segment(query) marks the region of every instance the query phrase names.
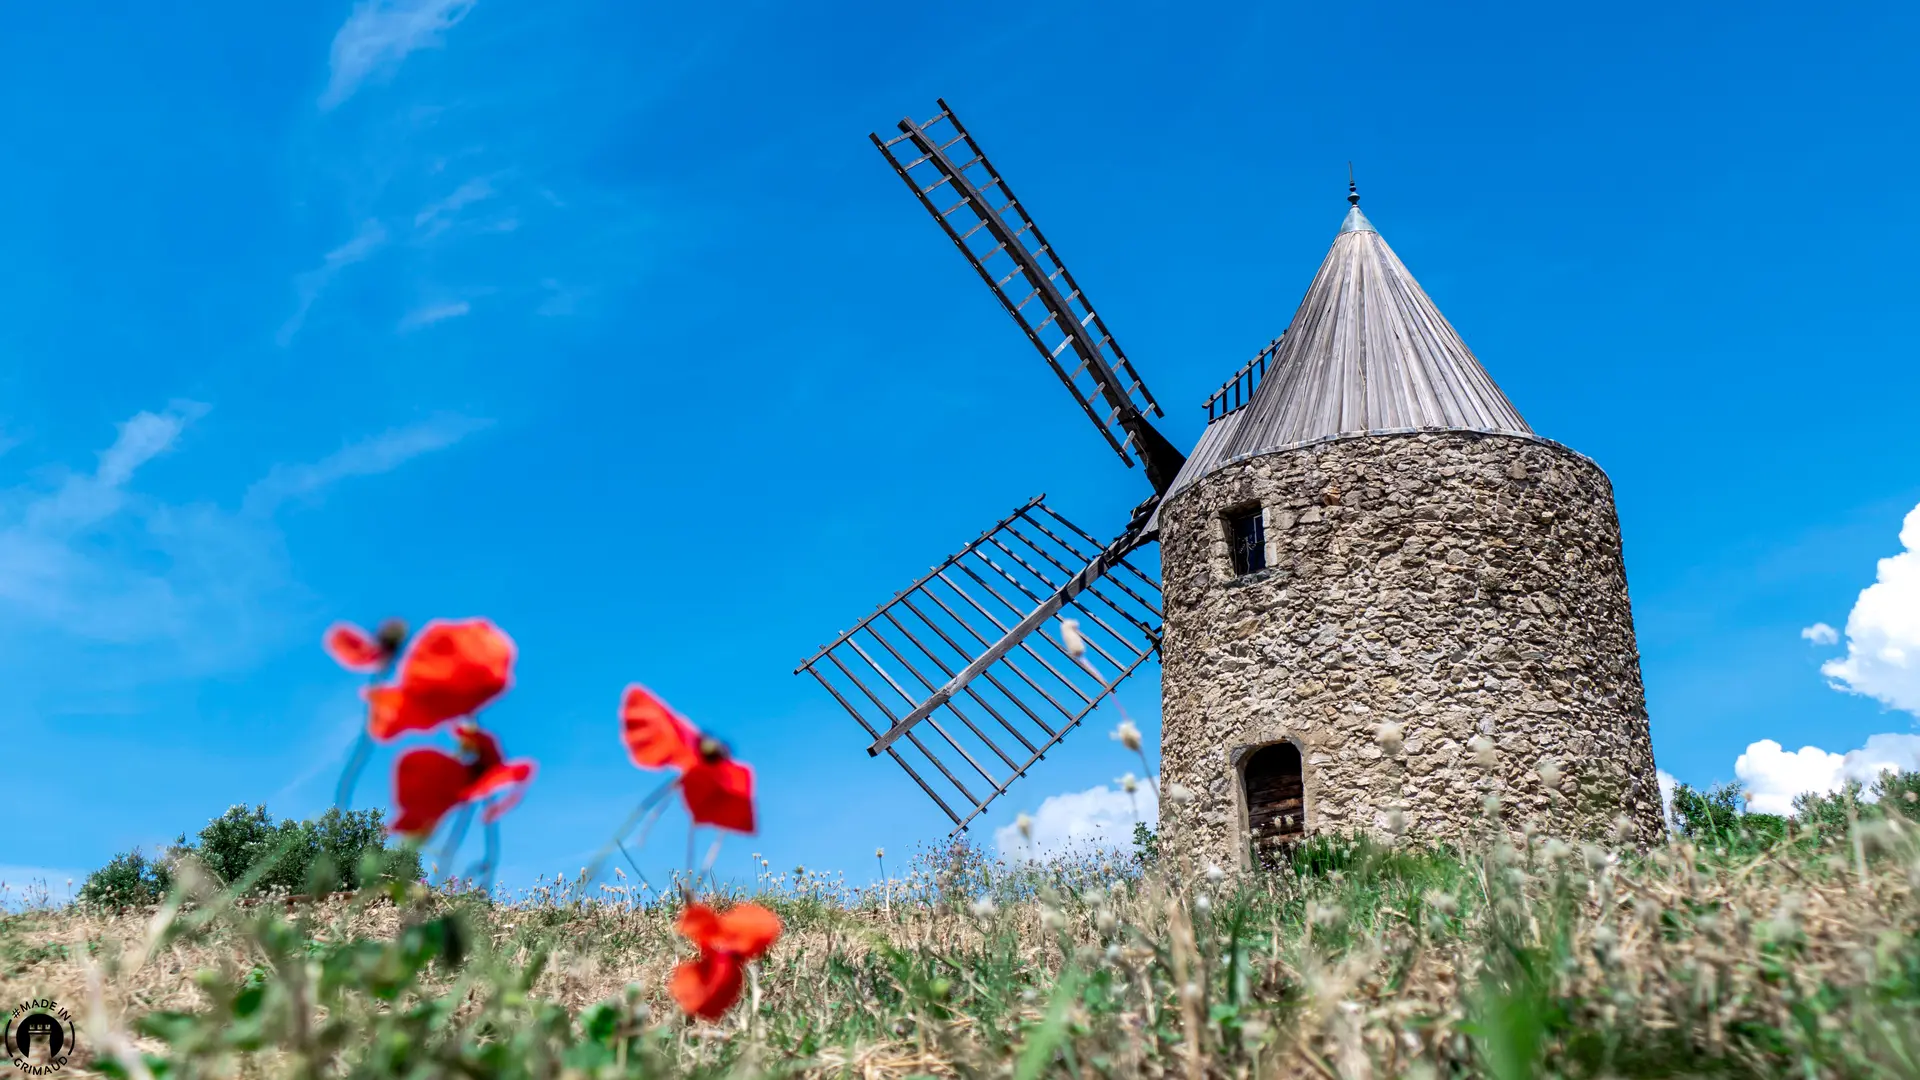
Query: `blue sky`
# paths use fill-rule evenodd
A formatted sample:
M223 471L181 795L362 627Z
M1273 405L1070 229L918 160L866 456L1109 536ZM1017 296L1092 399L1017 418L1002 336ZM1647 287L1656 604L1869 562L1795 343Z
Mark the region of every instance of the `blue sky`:
M355 724L355 687L316 648L330 620L488 615L519 641L518 687L488 715L513 752L538 756L544 773L506 828L508 881L576 867L648 785L616 748L613 708L626 681L645 681L760 767L764 835L728 846L721 870L746 873L748 853L865 876L875 845L900 853L942 834L936 811L793 666L819 644L1032 493L1099 533L1118 529L1143 482L1111 459L1012 325L865 139L945 95L992 153L1168 409L1176 443L1198 436L1203 398L1286 322L1339 224L1350 159L1374 221L1535 428L1599 460L1617 489L1659 764L1685 782L1725 780L1762 739L1817 756L1749 754L1744 767L1762 785L1835 774L1872 735L1907 736L1920 705L1917 555L1899 562L1902 518L1920 502L1920 370L1912 343L1915 14L1904 6L1707 6L1034 4L970 18L885 4L638 5L560 0L384 0L374 3L20 8L0 42L0 205L0 685L9 779L0 852L5 875L65 874L193 828L234 802L301 816L323 809ZM979 830L1134 768L1094 718ZM1158 681L1149 673L1121 696L1154 735Z

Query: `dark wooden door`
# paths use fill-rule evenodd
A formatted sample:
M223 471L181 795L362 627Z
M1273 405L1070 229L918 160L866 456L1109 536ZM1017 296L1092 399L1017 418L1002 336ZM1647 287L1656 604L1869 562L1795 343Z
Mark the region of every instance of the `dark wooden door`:
M1297 747L1290 743L1278 743L1255 750L1247 760L1243 772L1251 844L1256 852L1271 849L1304 836L1304 788L1301 755Z

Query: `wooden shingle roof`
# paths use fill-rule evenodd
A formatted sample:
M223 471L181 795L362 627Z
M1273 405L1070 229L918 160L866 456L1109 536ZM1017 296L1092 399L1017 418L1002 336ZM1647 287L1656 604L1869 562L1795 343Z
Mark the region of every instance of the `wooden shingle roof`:
M1244 408L1212 421L1173 486L1176 491L1225 463L1340 436L1418 430L1461 430L1530 435L1532 431L1359 208L1356 198L1257 388Z

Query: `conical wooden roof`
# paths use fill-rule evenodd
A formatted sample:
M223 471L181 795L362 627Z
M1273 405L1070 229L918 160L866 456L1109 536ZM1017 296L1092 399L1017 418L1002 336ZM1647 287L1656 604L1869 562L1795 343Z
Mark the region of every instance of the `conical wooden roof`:
M1175 490L1227 462L1343 435L1430 430L1463 430L1532 435L1528 426L1356 204L1350 210L1247 406L1210 424L1174 486Z

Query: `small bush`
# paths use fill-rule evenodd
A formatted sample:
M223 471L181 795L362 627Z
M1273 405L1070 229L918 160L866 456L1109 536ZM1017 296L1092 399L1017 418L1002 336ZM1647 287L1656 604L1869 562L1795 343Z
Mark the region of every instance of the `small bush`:
M183 834L166 856L151 860L137 850L117 855L107 865L89 874L76 897L80 902L109 907L156 904L171 887L173 861L190 854L223 885L238 882L267 862L252 887L255 894L274 892L285 894L320 893L336 889L352 890L381 881L415 881L422 875L419 855L410 849L389 846L379 810L341 811L334 807L313 820L275 822L263 806L236 805L212 820L190 842Z

